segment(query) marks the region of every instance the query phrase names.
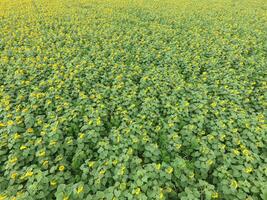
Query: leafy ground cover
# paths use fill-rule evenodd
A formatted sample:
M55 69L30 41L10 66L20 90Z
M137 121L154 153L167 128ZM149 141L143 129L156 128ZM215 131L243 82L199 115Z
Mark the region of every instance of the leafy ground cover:
M84 199L105 199L109 200L138 199L226 199L255 200L267 198L266 117L266 33L267 5L265 0L239 0L233 1L205 0L201 1L191 0L167 1L143 0L52 0L22 0L18 1L0 0L0 200L11 199L54 199L61 200Z

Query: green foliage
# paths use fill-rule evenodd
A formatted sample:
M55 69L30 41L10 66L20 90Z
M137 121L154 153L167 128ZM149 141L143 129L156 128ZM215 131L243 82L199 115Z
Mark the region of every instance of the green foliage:
M95 200L99 199L114 200L138 199L142 200L161 199L175 200L220 199L258 200L267 198L266 115L266 29L266 2L262 0L225 1L211 0L196 1L192 0L167 1L147 0L105 0L101 1L89 0L17 1L1 0L0 7L0 200L9 199L34 200L39 199L76 200L80 199Z

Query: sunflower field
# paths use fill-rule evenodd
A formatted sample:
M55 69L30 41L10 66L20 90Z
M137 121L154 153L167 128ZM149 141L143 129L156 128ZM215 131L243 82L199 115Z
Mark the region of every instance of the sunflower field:
M267 200L267 128L266 124L267 90L267 0L85 0L0 0L0 200L142 200L208 200L212 199L233 200Z

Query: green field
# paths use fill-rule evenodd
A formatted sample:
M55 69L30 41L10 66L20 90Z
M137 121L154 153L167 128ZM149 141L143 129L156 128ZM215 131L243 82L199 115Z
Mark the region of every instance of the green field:
M211 199L232 200L267 200L267 134L266 117L267 99L267 0L65 0L0 0L0 200L126 200L130 199L151 200L207 200Z

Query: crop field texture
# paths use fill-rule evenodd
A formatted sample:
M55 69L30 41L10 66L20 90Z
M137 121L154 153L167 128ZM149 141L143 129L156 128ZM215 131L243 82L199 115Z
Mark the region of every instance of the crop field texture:
M130 199L151 200L199 200L219 199L228 200L254 200L267 199L267 153L266 98L267 84L266 80L267 64L267 4L265 0L89 0L0 0L0 200L77 200L126 200Z

